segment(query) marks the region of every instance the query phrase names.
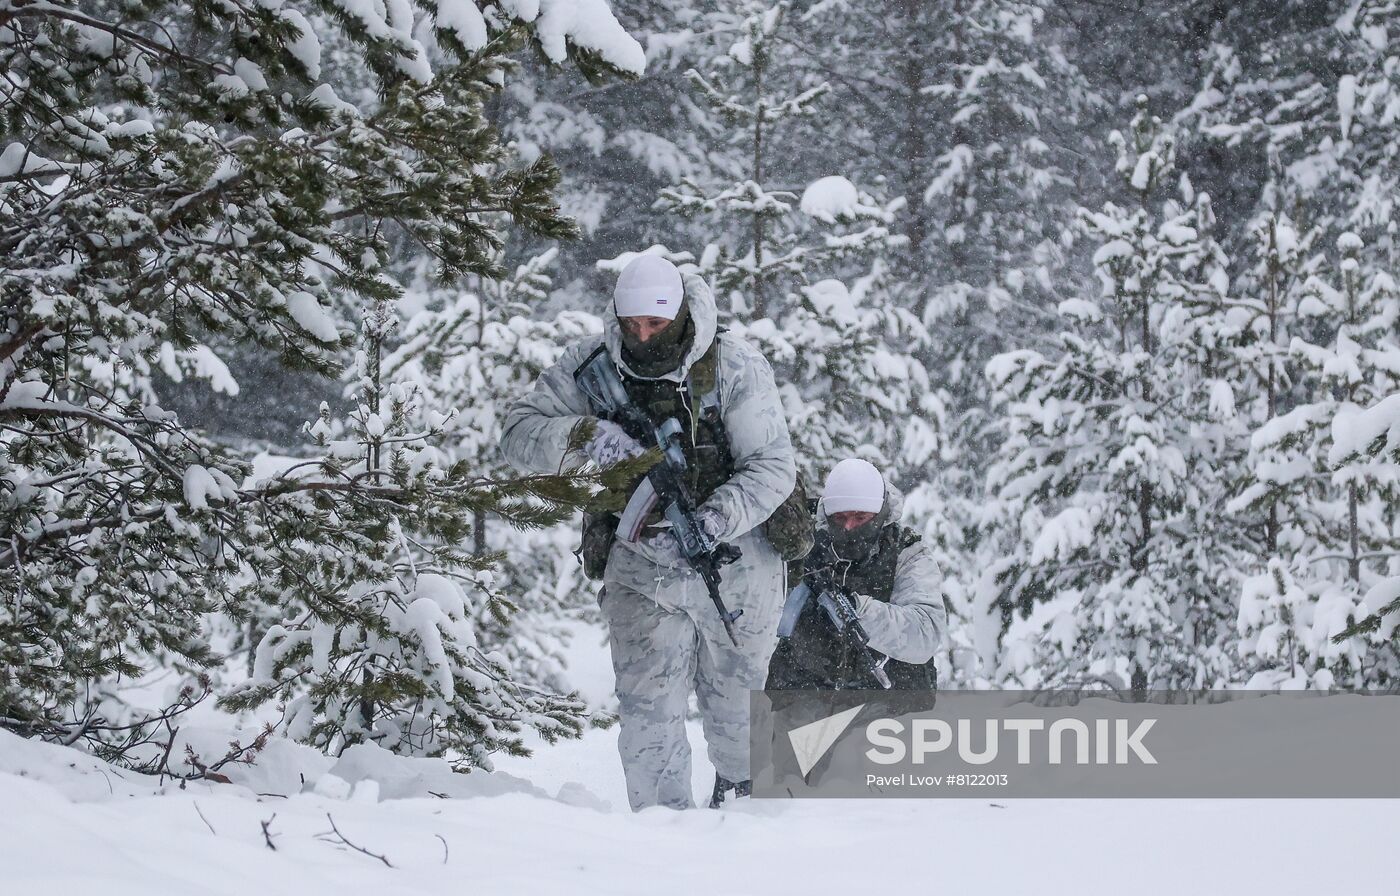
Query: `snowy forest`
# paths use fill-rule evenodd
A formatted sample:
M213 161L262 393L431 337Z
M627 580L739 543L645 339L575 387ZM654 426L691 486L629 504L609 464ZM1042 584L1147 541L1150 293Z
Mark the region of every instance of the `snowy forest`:
M656 253L704 276L717 293L723 326L759 346L775 370L803 477L814 482L845 456L869 459L907 494L906 513L942 566L951 633L937 661L942 688L1394 688L1400 675L1400 293L1399 4L1395 0L253 0L0 0L0 726L158 773L186 758L203 775L283 737L333 755L360 742L473 768L609 721L577 692L566 657L570 639L599 637L595 586L578 571L578 509L606 474L519 475L497 453L503 411L574 338L600 330L617 271L640 252ZM197 707L259 721L257 739L172 757L174 725Z

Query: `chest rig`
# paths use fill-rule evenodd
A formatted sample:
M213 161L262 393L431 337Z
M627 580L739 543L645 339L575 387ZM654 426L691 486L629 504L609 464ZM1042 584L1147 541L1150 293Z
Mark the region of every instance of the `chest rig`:
M643 410L654 428L672 417L682 424L681 443L688 462L689 485L697 502L703 503L734 474L734 463L721 413L717 384L720 355L720 343L717 335L707 352L691 366L683 383L668 379L644 379L630 375L625 369L620 371L622 383L632 403ZM651 432L634 432L625 420L613 420L644 446L655 443Z
M768 689L880 689L880 685L837 631L830 619L813 600L807 603L798 618L791 637L781 641L770 665ZM804 565L804 573L832 566L835 580L848 594L864 594L887 604L893 596L898 560L902 552L920 541L920 535L901 525L886 525L872 551L860 561L845 561L836 556L827 538L820 534ZM890 659L883 667L895 690L932 690L936 688L936 669L933 661L923 664L912 664Z

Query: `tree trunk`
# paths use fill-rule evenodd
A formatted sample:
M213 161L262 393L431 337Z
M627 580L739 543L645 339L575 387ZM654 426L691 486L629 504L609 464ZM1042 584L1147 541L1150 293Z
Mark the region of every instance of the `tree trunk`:
M1270 331L1267 383L1267 417L1271 419L1277 414L1277 381L1273 351L1277 344L1278 308L1278 282L1279 270L1276 235L1277 220L1276 216L1270 220L1268 251L1268 266L1269 288L1268 308ZM1270 556L1276 554L1280 529L1276 497L1269 497L1265 544Z
M1356 482L1353 480L1348 483L1348 521L1350 554L1348 564L1348 574L1353 582L1360 582L1360 558L1358 512L1359 492ZM1348 303L1347 324L1354 327L1356 323L1356 283L1355 274L1348 273L1346 284ZM1356 388L1355 383L1349 383L1346 392L1347 402L1354 404Z
M1145 574L1148 566L1148 547L1152 534L1152 523L1151 519L1154 497L1154 491L1151 482L1141 482L1138 487L1138 511L1140 530L1140 540L1135 548L1132 559L1132 567L1139 576ZM1150 354L1153 352L1150 313L1150 286L1142 292L1140 309L1141 343L1143 350ZM1142 389L1144 404L1150 405L1154 398L1150 382L1144 382Z
M1146 670L1140 664L1135 662L1131 676L1130 684L1133 702L1146 702L1147 696L1147 690L1149 682Z
M369 323L369 364L366 403L372 413L377 415L381 409L382 373L382 347L388 320L388 309L384 303L379 303L372 312ZM375 680L372 672L367 666L363 672L363 689L359 706L362 725L366 732L372 731L376 708L371 694ZM370 483L375 483L375 477L380 465L380 439L371 435L368 439L366 460Z
M891 49L898 56L889 63L894 83L890 91L891 104L900 111L888 158L892 184L906 202L896 226L908 242L902 254L907 268L900 272L923 298L915 310L923 316L931 293L932 275L924 249L931 227L929 208L922 195L931 181L929 135L933 132L931 102L924 92L928 59L938 56L928 36L932 33L931 20L937 5L928 0L895 0L889 4Z
M753 276L752 319L757 320L767 317L767 305L765 293L765 275L763 270L765 233L765 224L762 212L755 212L753 216ZM754 77L756 101L753 148L752 179L756 185L762 185L763 167L765 105L763 99L763 77L765 64L755 60Z

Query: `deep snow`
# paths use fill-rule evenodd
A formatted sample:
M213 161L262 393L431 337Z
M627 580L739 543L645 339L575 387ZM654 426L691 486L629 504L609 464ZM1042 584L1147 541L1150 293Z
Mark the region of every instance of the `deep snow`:
M356 784L326 775L326 768L355 779L353 763L317 765L295 750L283 751L262 776L242 778L257 789L277 787L274 764L322 776L291 797L260 796L246 786L198 782L181 789L108 767L76 751L0 734L0 893L99 892L107 896L163 894L337 894L625 894L954 893L1288 893L1389 892L1395 884L1385 859L1400 833L1400 809L1393 801L1031 800L748 801L721 812L627 811L613 731L590 731L582 740L539 749L535 758L501 760L496 775L472 774L453 791L499 795L375 800L411 788L412 770L359 763L383 781ZM584 632L571 657L587 696L603 698L609 672L597 632ZM348 840L388 859L393 867L333 842L327 812ZM696 793L702 794L711 774L696 727ZM275 851L266 845L261 824L268 819Z

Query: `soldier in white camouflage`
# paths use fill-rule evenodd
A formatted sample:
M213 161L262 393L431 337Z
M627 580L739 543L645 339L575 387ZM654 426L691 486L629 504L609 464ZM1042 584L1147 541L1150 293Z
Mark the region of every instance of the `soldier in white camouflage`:
M820 605L799 586L788 599L781 623L779 644L771 660L767 690L881 689L885 686L868 665L872 655L894 690L934 691L938 676L933 657L943 642L947 623L940 568L917 533L901 524L902 495L872 464L860 459L846 459L837 465L828 476L817 512L816 545L805 560L803 582L831 581L848 596L868 641L869 654L861 650Z
M617 520L611 513L593 516L583 552L595 554L604 585L600 605L608 625L620 715L619 745L631 807L692 807L690 751L684 722L690 693L696 694L710 759L718 773L712 805L747 791L749 778L749 691L763 687L784 593L784 564L762 526L795 490L795 458L771 368L757 350L731 333L718 333L714 296L701 276L684 274L658 255L640 255L623 268L614 293L614 310L603 335L576 342L507 413L500 447L509 462L529 472L552 472L579 467L586 458L603 467L640 454L646 433L629 432L616 421L598 420L574 373L601 348L617 368L630 398L647 409L654 425L671 416L683 421L684 443L700 523L711 539L740 548L740 559L722 568L722 597L736 618L737 645L732 643L705 586L680 553L664 523L648 527L637 542L611 536ZM594 426L594 434L580 453L568 450L581 426Z

